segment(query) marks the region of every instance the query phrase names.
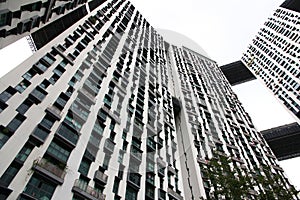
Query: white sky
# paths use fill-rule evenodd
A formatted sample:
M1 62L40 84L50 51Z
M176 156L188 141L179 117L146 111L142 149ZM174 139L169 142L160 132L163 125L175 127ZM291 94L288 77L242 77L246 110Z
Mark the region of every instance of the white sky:
M261 26L271 14L284 0L183 0L130 0L154 28L167 29L178 32L190 38L200 45L213 59L217 61L220 66L240 59L242 53L250 42Z
M1 65L0 72L0 77L1 77L10 71L14 68L21 63L31 55L32 55L32 53L31 49L30 49L26 39L24 38L23 38L8 46L6 48L0 49L0 67Z
M284 0L184 0L130 0L145 18L149 21L151 25L158 29L164 29L178 32L184 35L199 44L208 54L212 59L217 61L220 66L239 60L250 42L261 26L271 14ZM234 90L243 104L246 110L252 117L254 123L258 130L263 130L295 121L285 110L270 92L257 81L253 81L234 87ZM32 54L24 38L4 49L0 50L0 61L1 65L0 76L1 77L23 61ZM300 175L294 166L300 166L300 158L280 162L292 182L300 189Z

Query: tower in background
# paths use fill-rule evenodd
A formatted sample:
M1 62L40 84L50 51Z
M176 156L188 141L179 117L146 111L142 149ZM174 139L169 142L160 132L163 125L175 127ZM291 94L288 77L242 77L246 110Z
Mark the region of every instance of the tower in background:
M255 37L245 53L243 54L242 61L254 75L262 81L286 107L290 111L294 114L295 117L300 123L300 66L299 62L300 56L300 32L299 28L300 14L300 5L298 0L287 0L279 7L263 26Z
M277 160L261 135L254 127L250 118L243 108L215 61L200 54L187 47L177 46L167 42L127 0L114 0L103 3L59 35L12 71L0 79L0 199L72 199L76 200L93 199L157 199L166 200L230 198L236 195L243 199L256 199L271 195L277 198L294 196L290 192L291 186Z

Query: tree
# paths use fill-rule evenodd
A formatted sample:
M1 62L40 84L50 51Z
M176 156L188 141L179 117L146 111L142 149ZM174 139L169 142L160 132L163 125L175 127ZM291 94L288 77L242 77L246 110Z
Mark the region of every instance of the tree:
M268 166L264 166L263 170L266 176L262 176L261 174L257 176L256 181L257 186L260 187L260 192L257 197L259 199L264 200L268 200L283 199L288 200L295 199L298 193L294 187L292 187L288 189L284 187L284 182L282 178L279 174L274 174L271 172L271 168Z
M208 167L208 176L214 189L213 194L216 199L223 196L227 199L236 200L244 199L247 197L250 180L251 179L247 176L243 176L240 171L237 170L230 167L230 161L228 157L221 155L220 155L213 157L210 161Z
M214 190L212 192L212 198L217 199L224 198L229 200L233 200L248 199L251 189L257 188L255 199L266 200L273 200L278 199L291 200L296 198L297 192L293 186L289 189L285 188L284 183L283 177L278 174L272 173L271 168L265 165L263 169L265 176L259 173L252 177L242 173L238 168L234 168L230 167L231 160L226 156L221 154L215 153L215 156L209 160L209 164L207 166L207 170L202 171L207 175Z

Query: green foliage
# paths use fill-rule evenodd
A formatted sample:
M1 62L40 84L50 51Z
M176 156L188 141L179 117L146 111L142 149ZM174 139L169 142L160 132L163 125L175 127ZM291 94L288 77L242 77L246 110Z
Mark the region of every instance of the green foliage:
M255 175L253 178L247 175L243 175L240 169L230 167L230 160L228 157L221 155L217 155L209 161L208 169L203 171L207 176L210 179L211 185L214 189L213 196L214 199L220 199L221 197L225 197L225 199L236 200L244 199L248 199L249 195L250 195L249 191L254 188L260 188L254 199L269 200L282 199L286 200L295 199L293 198L298 192L293 188L288 190L284 187L284 183L283 179L280 175L272 173L270 167L265 166L264 171L266 176L259 174Z
M214 197L218 199L218 197L224 196L226 199L230 199L235 200L245 199L248 194L248 185L250 181L249 177L245 176L242 176L239 171L230 168L230 162L227 157L223 156L219 156L211 159L208 167L209 173L209 177L213 186L214 186L215 191L214 192Z
M257 186L264 189L264 191L261 190L257 197L257 199L265 200L269 200L282 199L289 200L294 199L293 195L297 195L297 192L294 187L288 189L284 187L283 180L281 176L277 174L273 174L270 167L266 166L264 168L264 172L266 176L258 175L256 179Z

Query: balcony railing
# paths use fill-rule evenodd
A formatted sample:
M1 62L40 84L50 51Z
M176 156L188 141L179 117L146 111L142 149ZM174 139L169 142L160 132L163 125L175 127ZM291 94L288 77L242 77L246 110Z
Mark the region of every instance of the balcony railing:
M158 137L157 140L157 142L159 146L159 148L163 147L164 143L163 145L164 140L160 137Z
M42 174L45 175L58 184L62 184L64 181L65 173L66 175L65 169L54 164L45 159L41 159L39 160L35 160L33 165L33 169Z
M74 105L70 107L70 111L71 110L73 114L75 114L83 120L86 121L88 117L89 113L86 111L79 108Z
M56 106L52 105L50 106L46 109L46 113L47 112L57 119L58 120L62 119L61 118L61 110L59 110Z
M95 96L94 96L88 92L85 88L81 88L81 89L77 91L81 93L86 97L88 97L86 98L94 104L95 102Z
M133 156L137 161L141 162L142 160L142 151L133 146L132 145L131 151L131 155L133 155Z
M147 146L149 151L156 151L156 142L152 139L151 138L147 138Z
M33 100L34 101L37 103L39 103L46 97L47 93L47 92L42 89L43 88L38 87L34 89L29 95Z
M109 153L113 153L115 144L109 139L108 138L105 142L104 146L104 150Z
M168 194L174 198L174 199L179 200L183 200L183 197L179 194L170 188L168 188Z
M149 160L154 162L155 160L155 153L153 152L148 152L147 155L147 159L149 159Z
M98 170L97 170L94 175L94 180L100 182L105 185L107 184L107 182L108 176L102 172Z
M140 188L140 175L136 173L129 173L128 176L127 180L134 186L137 188Z
M56 136L60 137L58 138L60 139L65 143L69 145L73 148L75 147L79 138L79 135L75 132L69 129L65 126L63 126L56 132Z
M174 175L176 174L176 171L173 167L169 166L166 168L168 169L168 173L170 173Z
M158 191L158 199L161 200L165 200L166 198L166 192L164 190L160 189Z
M73 185L72 191L79 194L80 195L88 199L93 200L105 200L105 198L106 196L94 188L88 185L87 182L83 181L78 179L79 180L75 180L74 187Z

